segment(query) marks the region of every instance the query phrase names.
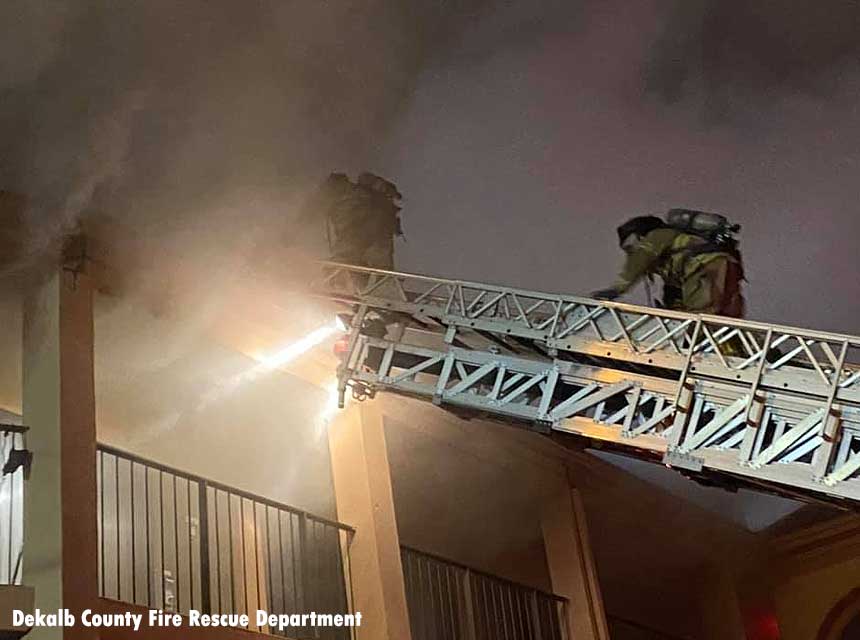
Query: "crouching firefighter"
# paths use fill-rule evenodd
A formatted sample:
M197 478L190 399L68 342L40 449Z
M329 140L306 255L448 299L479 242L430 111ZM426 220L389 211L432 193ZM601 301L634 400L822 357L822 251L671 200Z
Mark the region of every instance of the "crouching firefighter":
M627 221L617 229L620 246L626 254L625 263L617 280L611 287L593 292L592 297L600 299L613 300L623 295L643 279L651 280L658 275L663 282L663 298L655 304L664 308L694 313L710 314L739 318L745 315L745 303L741 290L744 273L741 256L734 235L740 228L718 214L682 209L670 209L665 222L656 216L640 216Z

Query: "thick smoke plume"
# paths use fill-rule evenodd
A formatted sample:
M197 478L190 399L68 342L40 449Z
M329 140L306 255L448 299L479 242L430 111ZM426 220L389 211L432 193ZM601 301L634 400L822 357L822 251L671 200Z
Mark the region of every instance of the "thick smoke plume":
M407 198L404 218L409 246L399 253L403 266L439 271L441 264L420 265L421 253L436 257L434 238L424 233L448 216L460 227L473 225L483 237L490 213L515 219L511 178L529 174L525 186L541 193L536 211L567 220L590 186L606 180L625 201L614 209L599 201L581 231L604 232L632 209L627 199L644 208L683 197L690 182L714 184L714 195L690 194L690 206L735 208L739 216L752 218L753 186L725 186L759 166L766 180L775 180L776 164L830 135L834 154L844 152L837 138L823 131L832 117L821 109L825 97L831 110L853 103L860 38L860 8L851 1L702 0L625 2L548 0L515 3L496 0L336 1L225 0L205 1L10 0L0 6L4 35L0 40L0 189L27 195L24 250L3 253L0 271L35 260L86 213L111 232L114 262L124 262L144 289L187 288L257 264L284 264L277 251L315 233L294 221L309 189L330 170L380 170L400 184ZM648 155L636 172L659 166L674 182L650 200L640 194L642 178L631 178L632 189L619 188L641 145ZM709 145L746 161L718 166ZM584 184L562 200L555 186L570 184L579 171ZM455 168L462 149L478 154L465 172ZM745 213L730 196L742 192L751 212ZM547 162L567 134L574 140ZM544 249L529 250L528 259L542 260ZM491 96L485 88L496 82L505 89ZM540 95L540 104L513 105ZM431 162L428 148L443 154ZM534 148L536 160L522 160Z
M703 97L707 115L719 121L762 109L786 97L804 95L813 98L831 98L838 93L846 76L858 72L860 57L860 4L851 0L795 0L789 3L772 0L682 0L666 13L662 33L655 41L646 64L648 88L670 103Z
M148 268L204 263L215 268L266 250L265 244L294 241L299 230L291 227L307 189L331 170L372 168L387 132L407 104L419 71L435 50L488 3L478 0L443 6L428 2L411 8L399 3L305 0L287 3L273 0L168 2L163 0L119 2L102 0L23 0L2 3L0 20L6 28L0 49L0 189L27 196L23 257L36 260L83 217L96 215L102 225L134 237L136 250L115 251L113 255L135 253Z

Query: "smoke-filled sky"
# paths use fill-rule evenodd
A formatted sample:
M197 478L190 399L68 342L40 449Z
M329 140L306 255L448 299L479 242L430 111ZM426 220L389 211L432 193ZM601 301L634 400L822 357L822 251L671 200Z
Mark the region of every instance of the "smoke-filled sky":
M290 223L308 189L332 169L379 171L394 180L405 195L405 241L397 245L399 267L406 269L582 294L610 282L619 263L613 228L628 216L682 206L719 210L742 223L751 317L855 332L860 286L856 253L858 188L860 5L849 0L641 0L482 0L397 2L333 0L126 0L9 0L0 6L0 187L29 194L35 203L30 215L32 243L51 237L86 209L105 211L153 242L148 259L162 267L187 260L212 265L247 259L257 245L296 235Z

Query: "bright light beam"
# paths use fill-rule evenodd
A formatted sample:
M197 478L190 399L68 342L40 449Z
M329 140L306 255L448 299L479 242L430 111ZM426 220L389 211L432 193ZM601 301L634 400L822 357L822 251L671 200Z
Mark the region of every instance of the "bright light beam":
M329 325L317 329L295 342L280 350L272 355L261 358L260 365L268 369L275 369L288 363L324 341L339 330L336 325Z
M321 327L315 330L271 355L257 358L258 364L247 370L232 377L213 388L204 395L196 408L198 412L213 403L232 393L242 385L254 381L263 374L273 371L291 362L323 342L328 338L339 331L338 326L334 323Z

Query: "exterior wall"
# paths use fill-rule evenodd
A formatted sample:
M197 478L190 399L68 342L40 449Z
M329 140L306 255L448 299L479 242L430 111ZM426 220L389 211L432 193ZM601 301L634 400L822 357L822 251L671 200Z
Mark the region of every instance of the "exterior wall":
M840 602L860 585L860 557L854 556L844 558L839 562L809 573L788 579L777 587L775 595L778 609L778 614L783 640L818 640L821 628L830 613ZM832 640L825 637L820 640Z
M575 459L574 478L583 499L607 616L626 620L673 638L701 640L714 632L720 640L739 638L738 607L731 589L733 577L757 550L756 537L714 514L662 490L658 487L597 458L583 456Z
M701 640L747 640L738 597L733 576L728 572L719 568L701 570L700 578L697 582L701 597L700 605L701 617Z
M860 615L860 519L855 516L832 517L827 521L795 529L791 533L759 537L754 549L758 549L746 563L700 571L702 625L701 638L705 640L737 639L742 640L842 640L841 631L852 616Z
M553 592L553 586L550 578L545 541L541 538L527 545L511 549L488 559L487 565L490 569L488 573L501 576L508 575L508 579L548 592ZM427 540L426 546L434 547L433 541ZM468 555L479 555L474 553Z
M551 585L541 531L541 503L554 494L555 482L565 482L565 469L561 459L535 452L530 434L500 425L463 420L431 404L383 394L375 400L383 407L398 525L402 542L406 545L496 575L540 589L550 590Z

